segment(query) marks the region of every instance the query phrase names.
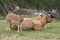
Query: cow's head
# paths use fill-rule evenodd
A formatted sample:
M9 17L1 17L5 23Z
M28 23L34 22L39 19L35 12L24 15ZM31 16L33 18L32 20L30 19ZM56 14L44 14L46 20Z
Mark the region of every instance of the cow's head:
M20 15L20 21L21 23L24 19L24 14Z
M52 22L52 18L50 14L46 13L40 16L44 19L42 20L46 20L44 21L48 23Z

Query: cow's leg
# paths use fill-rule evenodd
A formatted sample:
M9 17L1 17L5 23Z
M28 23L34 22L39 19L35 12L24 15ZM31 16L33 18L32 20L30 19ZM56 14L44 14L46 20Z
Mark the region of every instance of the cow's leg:
M41 28L34 27L34 30L39 31L37 30L41 30Z
M11 29L10 26L11 28L11 23L9 23L9 32Z
M22 25L20 25L20 31L22 31Z
M19 31L20 25L18 25L18 33Z
M44 29L45 31L44 26L42 26L42 30L40 31L44 31Z
M10 31L11 30L10 26L11 28L11 22L9 22L8 30Z
M7 22L7 26L6 30L10 31L11 24L8 20Z
M36 31L41 30L42 30L42 26L38 25L36 25L35 27L34 25L34 30L38 30Z
M45 30L44 29L44 25L41 26L41 31Z
M22 31L22 25L19 24L18 27L18 32L21 31Z

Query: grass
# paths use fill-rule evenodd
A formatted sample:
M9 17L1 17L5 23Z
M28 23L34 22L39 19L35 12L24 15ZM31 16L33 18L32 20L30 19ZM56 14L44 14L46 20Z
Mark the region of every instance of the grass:
M26 36L30 37L43 38L60 38L60 21L53 22L46 25L45 24L45 28L44 31L34 31L28 30L30 31L25 31L19 32L11 30L12 31L6 31L6 20L0 20L0 36L2 34L6 35L10 35L17 34L20 36Z

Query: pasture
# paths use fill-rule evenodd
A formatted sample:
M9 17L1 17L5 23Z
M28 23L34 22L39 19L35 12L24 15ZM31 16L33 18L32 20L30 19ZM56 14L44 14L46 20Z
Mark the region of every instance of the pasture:
M0 20L0 38L2 35L7 36L18 35L20 37L24 37L22 38L26 37L30 37L28 39L30 38L32 40L33 38L37 40L38 39L45 39L43 40L48 39L53 39L51 40L55 39L58 40L56 39L60 39L60 21L56 21L51 23L49 23L46 25L45 26L44 30L42 31L31 31L33 30L24 31L20 32L22 31L18 32L13 30L9 31L6 31L6 20Z

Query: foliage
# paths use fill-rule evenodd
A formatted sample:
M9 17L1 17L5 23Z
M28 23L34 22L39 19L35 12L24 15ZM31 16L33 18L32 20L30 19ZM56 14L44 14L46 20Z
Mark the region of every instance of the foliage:
M2 15L6 15L7 13L10 9L13 10L13 5L15 4L19 6L21 8L29 8L34 7L32 8L37 8L37 10L41 9L48 10L54 8L60 9L60 0L0 0L0 12ZM6 7L7 4L8 7Z

